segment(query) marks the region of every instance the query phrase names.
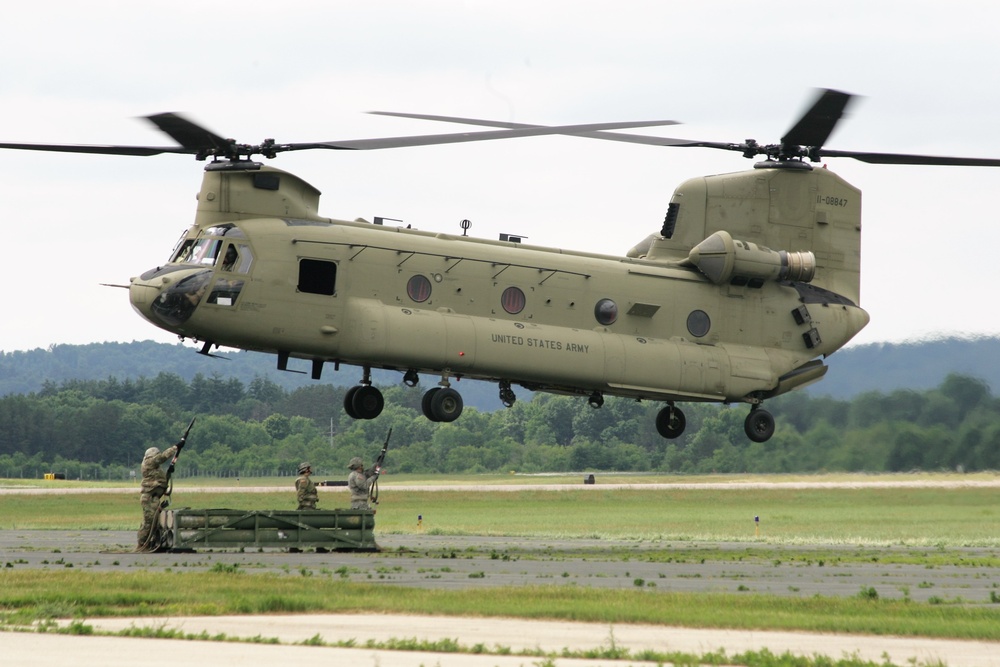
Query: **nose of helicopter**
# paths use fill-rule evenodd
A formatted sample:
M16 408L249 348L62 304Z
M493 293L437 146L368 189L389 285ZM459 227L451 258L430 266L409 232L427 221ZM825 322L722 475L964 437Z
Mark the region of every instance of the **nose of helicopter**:
M132 278L129 287L129 298L131 305L135 311L145 319L156 324L158 322L151 316L150 305L160 292L159 288L139 278Z
M157 326L169 331L176 332L192 315L204 296L212 274L211 270L198 268L194 269L171 269L155 269L131 280L129 288L129 296L132 307L145 319Z

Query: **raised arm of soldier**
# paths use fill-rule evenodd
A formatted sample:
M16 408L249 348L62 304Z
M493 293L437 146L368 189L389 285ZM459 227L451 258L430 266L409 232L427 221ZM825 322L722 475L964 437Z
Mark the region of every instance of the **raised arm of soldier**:
M157 508L163 495L167 492L168 477L161 467L163 463L172 460L175 455L183 446L183 441L162 451L155 447L151 447L146 450L141 465L141 486L140 501L143 517L142 522L137 534L137 547L141 549L145 547L150 537Z
M348 467L351 471L348 478L348 486L351 496L351 509L370 509L368 502L370 488L373 481L374 471L364 469L363 462L360 457L355 457L351 459Z

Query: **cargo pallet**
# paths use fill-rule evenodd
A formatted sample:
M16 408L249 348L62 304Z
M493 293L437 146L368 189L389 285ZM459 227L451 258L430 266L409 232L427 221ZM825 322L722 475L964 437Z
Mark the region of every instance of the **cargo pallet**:
M190 551L197 548L236 549L251 547L285 549L314 548L341 551L378 551L374 536L374 511L346 509L322 510L258 510L200 509L183 508L162 511L159 518L162 551Z

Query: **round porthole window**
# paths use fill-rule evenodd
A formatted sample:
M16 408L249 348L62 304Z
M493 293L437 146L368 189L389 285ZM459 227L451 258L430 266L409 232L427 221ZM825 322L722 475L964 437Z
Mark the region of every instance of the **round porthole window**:
M618 316L618 309L617 305L613 300L605 298L598 301L595 307L594 313L597 321L601 324L606 326L614 323Z
M687 327L690 334L696 337L703 337L709 332L711 324L710 318L707 313L701 310L694 310L689 315L687 319Z
M508 287L503 292L501 300L503 309L510 314L518 314L523 310L526 304L526 298L522 290L516 287Z
M407 287L407 294L412 300L418 303L423 303L431 296L431 284L429 279L422 275L414 275L408 280Z

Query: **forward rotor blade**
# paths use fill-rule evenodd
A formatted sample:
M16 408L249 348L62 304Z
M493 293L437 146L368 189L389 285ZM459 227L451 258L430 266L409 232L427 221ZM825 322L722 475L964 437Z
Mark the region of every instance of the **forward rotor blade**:
M136 156L149 156L167 153L180 154L188 154L197 152L181 147L118 146L114 145L40 144L18 143L0 143L0 148L8 149L58 152Z
M162 154L198 154L209 149L221 149L230 143L222 138L175 113L163 113L145 117L151 122L178 142L181 146L167 147L114 145L66 144L0 143L0 148L22 150L134 156L150 156Z
M318 148L337 150L362 150L432 145L559 134L576 134L613 129L674 125L677 121L663 120L625 122L554 126L527 125L512 127L503 130L384 138L307 143L279 144L280 150L298 150Z
M836 157L850 158L869 163L878 164L926 165L935 166L980 166L991 167L1000 166L1000 159L938 156L832 150L821 148L815 151L816 158ZM744 143L729 143L656 137L614 132L593 131L589 132L572 132L573 135L599 139L660 146L685 147L701 147L750 153L754 147ZM369 113L381 115L447 122L453 122L481 126L507 128L530 128L539 126L508 122L435 115L374 111ZM822 114L827 120L826 127L833 129L830 120L838 107L823 106ZM786 136L805 138L806 134L794 134L805 128L800 121ZM812 138L819 138L824 129L813 122L810 131L818 131ZM810 111L817 108L815 103Z
M184 147L195 153L204 149L224 149L234 142L222 137L191 121L176 113L162 113L145 117L149 121Z
M43 151L137 156L148 156L166 153L193 154L202 159L207 156L234 158L254 154L263 154L271 158L278 152L314 149L349 150L364 150L432 145L559 134L573 134L612 129L674 125L677 121L665 120L638 121L558 126L523 126L504 130L336 141L279 144L269 143L259 146L241 145L220 136L175 113L163 113L146 118L182 145L175 147L104 145L0 143L0 148Z
M369 114L474 125L510 129L539 129L558 130L557 133L578 136L653 145L679 146L698 145L707 145L707 143L681 139L675 139L623 133L601 132L595 125L586 130L573 128L584 128L588 126L548 126L457 117L399 112L370 111ZM613 127L607 127L613 124L603 124L605 130L647 126L652 124L632 124L620 123ZM676 121L662 121L654 124L661 126L682 124ZM724 147L720 145L710 147Z

